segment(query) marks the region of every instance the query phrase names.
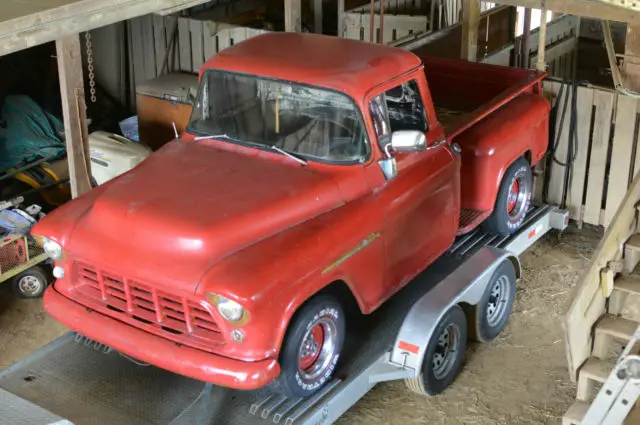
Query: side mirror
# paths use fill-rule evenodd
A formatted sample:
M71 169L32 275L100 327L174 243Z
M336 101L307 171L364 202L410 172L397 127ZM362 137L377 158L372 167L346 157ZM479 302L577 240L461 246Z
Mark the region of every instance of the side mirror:
M391 155L391 151L399 153L406 153L419 152L425 150L427 146L426 136L423 132L414 130L402 130L391 133L391 142L384 147L386 157L378 161L379 166L386 180L390 180L397 176L397 168L396 159Z
M427 146L427 142L425 134L423 132L415 130L400 130L392 133L390 147L394 151L400 153L406 153L419 152L425 150ZM389 145L387 145L385 149L389 150Z

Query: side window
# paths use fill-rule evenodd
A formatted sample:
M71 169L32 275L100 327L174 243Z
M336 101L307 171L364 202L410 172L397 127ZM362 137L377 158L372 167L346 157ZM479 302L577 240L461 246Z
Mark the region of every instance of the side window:
M392 132L400 130L416 130L426 132L428 129L425 110L421 97L418 85L415 80L411 80L401 85L393 88L384 93Z
M416 130L426 132L428 128L425 109L420 94L417 82L413 79L403 84L390 89L372 99L370 106L370 111L372 119L378 139L378 142L382 148L390 141L391 132L402 130Z

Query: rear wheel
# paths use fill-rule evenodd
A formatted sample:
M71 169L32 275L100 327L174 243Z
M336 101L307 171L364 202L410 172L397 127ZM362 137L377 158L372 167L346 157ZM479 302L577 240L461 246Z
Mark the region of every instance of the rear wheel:
M522 225L531 200L533 181L532 173L530 165L524 158L520 157L514 163L509 166L504 175L500 185L493 212L490 217L485 220L483 227L490 232L499 234L508 235L513 233Z
M498 336L506 326L513 307L516 290L516 272L513 264L510 260L506 260L498 266L492 276L479 303L470 309L469 322L471 326L470 331L470 339L481 342L489 342Z
M467 335L467 323L465 315L461 307L456 305L447 311L440 321L426 349L421 372L416 378L406 379L405 383L410 390L419 394L433 396L441 393L452 383L460 370L466 349Z
M290 397L307 397L315 393L330 380L335 370L343 345L346 326L344 313L340 304L334 297L327 295L320 295L309 300L296 314L289 327L281 350L280 359L281 373L272 386L278 393Z

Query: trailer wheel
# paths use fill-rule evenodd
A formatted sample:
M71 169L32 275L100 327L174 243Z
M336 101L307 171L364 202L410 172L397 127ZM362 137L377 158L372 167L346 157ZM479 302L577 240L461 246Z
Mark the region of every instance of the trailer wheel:
M516 272L513 264L510 260L506 260L496 268L479 303L475 306L469 309L470 339L481 342L489 342L498 336L506 326L514 304L516 289Z
M34 266L14 277L12 283L14 293L19 297L33 299L42 297L49 283L49 277L45 270L40 266Z
M527 160L521 157L508 167L501 182L492 214L483 222L483 226L488 232L496 234L509 235L516 231L522 224L529 206L532 192L533 180L531 167Z
M412 391L422 395L433 396L441 393L453 382L459 371L465 354L467 337L467 323L465 315L461 307L456 305L447 311L438 324L432 338L428 343L420 374L416 378L406 379L405 384Z
M309 397L324 386L332 377L341 352L344 341L346 322L344 313L340 303L331 295L319 295L309 300L296 314L290 324L280 354L280 362L281 372L277 379L271 384L273 390L288 397Z

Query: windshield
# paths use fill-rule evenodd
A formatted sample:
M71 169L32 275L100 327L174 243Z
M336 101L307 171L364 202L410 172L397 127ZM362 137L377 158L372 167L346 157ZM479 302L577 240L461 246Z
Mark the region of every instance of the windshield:
M224 135L221 139L230 142L238 142L269 147L275 146L287 152L312 159L335 162L361 162L367 157L367 146L361 118L354 102L346 95L326 89L299 85L294 83L214 70L209 70L203 75L200 89L188 129L198 136Z

